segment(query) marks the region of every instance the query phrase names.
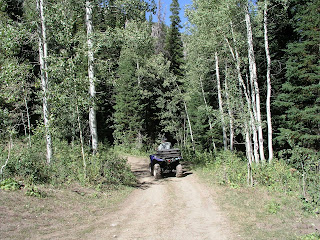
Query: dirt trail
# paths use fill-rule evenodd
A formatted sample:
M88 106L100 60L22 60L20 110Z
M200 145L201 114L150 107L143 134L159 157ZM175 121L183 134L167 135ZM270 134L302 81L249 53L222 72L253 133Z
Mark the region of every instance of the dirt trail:
M142 239L146 240L151 239L195 240L214 239L220 240L227 239L237 239L233 233L231 227L223 216L214 202L212 192L199 182L196 176L190 172L185 173L183 178L170 177L158 180L154 180L150 175L148 169L148 160L143 158L129 157L128 159L133 171L138 177L140 185L120 207L120 210L113 213L104 220L104 227L87 235L85 239L121 239L125 240Z

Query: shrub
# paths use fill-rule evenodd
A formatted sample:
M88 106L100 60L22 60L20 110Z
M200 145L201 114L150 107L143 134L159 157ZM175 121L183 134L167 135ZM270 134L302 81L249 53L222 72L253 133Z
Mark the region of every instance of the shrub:
M21 185L15 180L11 178L7 178L9 179L2 180L0 183L0 189L8 191L13 191L17 190L21 188Z
M299 189L299 172L292 170L284 161L275 159L272 164L253 164L252 170L253 174L254 184L257 185L265 186L271 189L278 191L282 191L288 193L293 192L297 192Z
M26 192L25 193L26 196L36 197L39 198L43 198L47 197L47 194L43 191L39 190L36 186L32 184L33 185L27 185L25 188Z
M294 195L302 199L305 211L320 213L320 197L319 193L320 179L320 164L318 154L307 149L297 148L290 151L290 158L285 160L281 159L274 159L273 164L252 164L252 174L253 182L255 186L267 187L269 190L281 192ZM215 182L235 188L247 185L248 169L248 163L246 159L237 152L222 151L215 153L200 152L192 153L185 151L185 159L192 164L202 168L205 174L209 175ZM300 160L300 166L297 164ZM294 163L294 166L288 163Z
M113 186L124 185L131 185L135 181L135 177L131 171L126 159L120 157L111 150L104 149L100 149L96 155L90 157L88 167L88 180L93 183L109 188Z
M31 148L21 142L17 142L12 150L10 159L4 171L4 179L17 178L24 181L30 186L41 183L56 184L61 184L73 182L79 182L82 184L96 184L109 187L121 185L131 185L135 180L134 176L131 172L126 160L114 153L112 148L101 147L96 155L93 156L89 147L85 149L86 170L84 167L83 159L81 153L81 145L75 142L71 144L66 141L55 140L54 145L54 156L50 165L46 164L46 158L45 154L46 150L43 140L37 142L37 139L33 139ZM30 194L37 193L35 189L31 187ZM0 156L5 156L5 152L0 149Z
M216 153L208 152L200 153L202 152L197 152L193 154L188 153L184 154L184 158L189 162L195 165L202 167L206 173L206 174L210 174L215 181L220 184L226 184L232 187L236 188L242 186L246 184L247 174L247 166L246 161L235 153L230 151L221 151Z
M21 146L17 145L13 150L9 161L4 172L6 178L11 177L17 177L28 180L33 183L45 183L49 181L50 177L49 169L46 163L45 156L37 146L33 146L30 148Z

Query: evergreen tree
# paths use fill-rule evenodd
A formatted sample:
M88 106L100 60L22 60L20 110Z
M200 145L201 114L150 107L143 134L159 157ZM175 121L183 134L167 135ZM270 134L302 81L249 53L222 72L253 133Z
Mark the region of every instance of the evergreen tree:
M119 61L118 76L115 85L115 111L114 115L115 129L114 136L117 144L130 144L137 143L141 147L143 140L148 134L146 131L145 122L146 109L149 104L151 104L148 98L147 90L149 90L148 78L145 78L144 73L144 68L149 58L153 53L153 43L151 37L151 27L148 22L128 21L125 28L122 32L125 43L122 49Z
M320 75L319 46L320 38L319 29L320 23L319 14L320 0L309 0L307 1L293 1L295 4L291 9L293 17L292 22L298 38L293 42L288 44L287 53L288 57L286 74L287 80L282 86L281 91L282 93L278 96L276 104L284 111L281 120L280 132L277 139L284 147L289 146L293 148L297 146L318 150L320 146L319 128L320 120L320 105L319 79Z
M29 147L31 143L30 139L31 131L31 96L33 93L34 78L33 65L36 61L36 54L32 49L32 45L36 44L32 31L32 25L29 24L23 10L23 6L21 1L0 1L0 36L1 40L0 49L0 132L0 138L4 140L14 133L23 134L28 137Z
M119 77L115 85L115 103L114 107L115 111L114 116L114 136L116 144L121 144L125 145L129 147L136 142L139 133L141 132L143 124L143 119L141 114L143 107L141 103L140 87L136 76L136 66L128 50L124 49L121 53L118 72Z
M181 26L180 24L181 22L179 15L180 8L179 5L178 0L172 0L170 7L171 14L170 18L171 22L170 28L168 30L167 38L166 43L166 47L168 56L167 56L170 62L170 71L174 73L177 76L183 76L183 71L182 67L183 61L183 45L180 32Z

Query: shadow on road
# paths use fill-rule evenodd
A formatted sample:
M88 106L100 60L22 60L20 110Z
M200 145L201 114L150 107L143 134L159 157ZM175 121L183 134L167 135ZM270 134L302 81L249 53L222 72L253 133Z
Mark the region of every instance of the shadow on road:
M175 173L176 172L170 172L164 173L160 179L155 179L150 173L148 164L139 164L139 166L135 166L135 167L132 171L134 175L135 175L137 179L137 184L136 182L135 188L145 190L149 188L153 185L157 185L170 181L175 178L176 178ZM189 175L193 174L190 170L188 166L184 166L184 163L183 165L184 170L183 172L183 176L180 178L183 178Z

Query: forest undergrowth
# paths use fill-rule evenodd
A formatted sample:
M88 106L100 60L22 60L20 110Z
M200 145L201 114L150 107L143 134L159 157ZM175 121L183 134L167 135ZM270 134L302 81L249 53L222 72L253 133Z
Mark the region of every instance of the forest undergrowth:
M314 169L313 173L310 168L307 174L300 169L293 168L283 159L276 160L271 164L252 164L250 174L246 158L239 153L227 151L222 151L217 153L201 152L192 153L190 152L184 152L184 158L191 163L195 171L210 185L214 186L216 193L217 200L222 208L227 212L231 221L243 230L242 236L252 236L244 239L320 239L319 200L319 173ZM250 177L253 181L251 187Z
M69 185L73 183L77 183L83 186L92 187L98 190L105 190L114 189L123 186L132 186L135 182L135 178L131 171L126 159L120 156L119 150L115 150L111 147L102 145L97 153L93 155L88 147L82 153L80 143L63 141L55 141L55 156L51 164L46 164L45 145L40 141L34 140L32 146L28 146L22 141L18 141L13 142L10 151L8 146L4 145L0 145L0 163L3 168L3 172L1 178L1 189L8 189L21 188L21 186L33 186L46 184L57 187Z

